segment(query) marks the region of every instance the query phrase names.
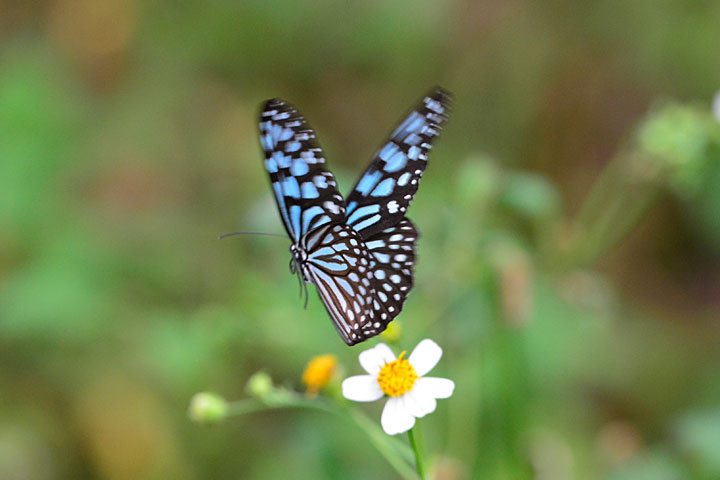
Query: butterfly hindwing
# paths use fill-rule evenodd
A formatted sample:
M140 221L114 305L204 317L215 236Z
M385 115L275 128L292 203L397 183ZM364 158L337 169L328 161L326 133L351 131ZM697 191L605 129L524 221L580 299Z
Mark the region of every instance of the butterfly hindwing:
M447 120L451 97L449 93L440 88L436 88L419 103L394 130L387 141L375 155L369 167L360 178L346 200L347 224L352 226L366 239L390 226L396 225L405 215L407 209L418 188L419 181L426 167L428 153L443 124Z
M400 313L409 292L413 285L413 273L415 261L415 243L419 235L415 227L409 219L405 218L395 225L375 234L366 240L366 245L372 257L371 267L373 272L373 286L376 292L375 317L383 323L387 324Z
M406 218L397 225L386 229L364 242L353 228L346 225L331 224L315 230L307 236L308 266L323 303L341 337L349 345L354 345L382 332L401 311L413 283L413 272L415 255L414 247L418 234L413 224Z
M339 223L344 221L345 204L337 189L337 185L333 174L326 170L324 154L317 141L315 133L301 114L291 105L281 100L275 99L267 101L260 117L260 140L265 153L265 165L270 177L278 208L285 227L293 242L298 242L304 234L325 224L333 222Z
M357 233L350 226L339 224L329 224L313 231L306 237L307 265L313 281L317 286L320 297L328 312L338 333L349 346L368 338L365 332L372 327L374 313L373 308L373 299L375 295L372 282L374 277L370 266L373 260L368 249Z

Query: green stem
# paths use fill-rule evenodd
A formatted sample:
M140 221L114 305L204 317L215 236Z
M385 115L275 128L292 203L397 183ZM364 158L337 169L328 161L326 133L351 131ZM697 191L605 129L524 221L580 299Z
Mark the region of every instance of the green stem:
M587 196L572 226L569 244L566 252L564 266L569 268L584 267L591 265L618 243L637 225L655 201L660 190L663 171L650 168L657 163L647 154L641 152L621 153L605 168Z
M316 410L333 414L352 421L364 432L378 451L397 472L403 478L407 480L417 480L417 476L410 465L412 458L412 453L404 443L392 437L387 436L383 431L379 429L376 423L357 409L335 403L321 397L315 398L309 398L290 391L281 391L270 394L261 400L251 399L229 402L227 416L240 415L262 411L287 408L298 408Z
M415 456L415 460L418 474L421 480L425 480L426 479L422 457L418 443L416 440L413 427L408 432L409 441Z

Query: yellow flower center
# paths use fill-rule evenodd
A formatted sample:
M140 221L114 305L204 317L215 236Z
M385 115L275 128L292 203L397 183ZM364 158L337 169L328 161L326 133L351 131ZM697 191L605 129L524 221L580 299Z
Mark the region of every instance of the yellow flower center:
M327 385L335 370L338 362L334 355L323 355L312 358L303 372L302 381L306 385L308 393L314 394Z
M412 389L415 381L419 378L411 364L403 358L406 352L404 350L396 360L385 364L378 375L377 380L380 387L384 393L392 397L396 397L404 394Z

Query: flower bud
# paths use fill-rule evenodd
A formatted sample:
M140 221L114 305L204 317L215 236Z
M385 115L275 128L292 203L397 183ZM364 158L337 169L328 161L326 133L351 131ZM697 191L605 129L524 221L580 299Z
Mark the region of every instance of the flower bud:
M261 398L266 396L273 391L274 387L271 377L267 373L260 371L252 375L248 380L246 386L246 391L251 395L255 397Z
M385 330L380 334L382 338L390 343L394 344L398 342L402 336L403 331L402 326L396 319L395 321L389 323Z
M327 385L335 372L338 362L336 356L327 354L314 357L308 363L302 375L302 382L306 385L308 393L314 394Z
M192 397L188 411L188 415L192 421L203 423L216 423L223 419L226 415L228 410L228 405L225 399L213 393L205 392L201 392L196 394Z
M638 142L642 151L651 155L639 157L645 159L661 172L660 179L666 178L671 188L685 197L702 188L708 175L708 168L711 164L709 150L713 144L717 145L720 126L707 112L692 105L668 104L651 112L638 130ZM713 105L714 110L718 110L720 105ZM718 112L714 111L716 118ZM717 98L715 103L720 103Z

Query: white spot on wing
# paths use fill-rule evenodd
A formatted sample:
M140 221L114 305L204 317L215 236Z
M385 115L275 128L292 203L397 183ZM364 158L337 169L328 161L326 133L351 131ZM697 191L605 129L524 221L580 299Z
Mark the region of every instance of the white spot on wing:
M330 201L327 201L323 202L323 207L328 211L333 214L338 214L340 211L340 207L335 203Z

